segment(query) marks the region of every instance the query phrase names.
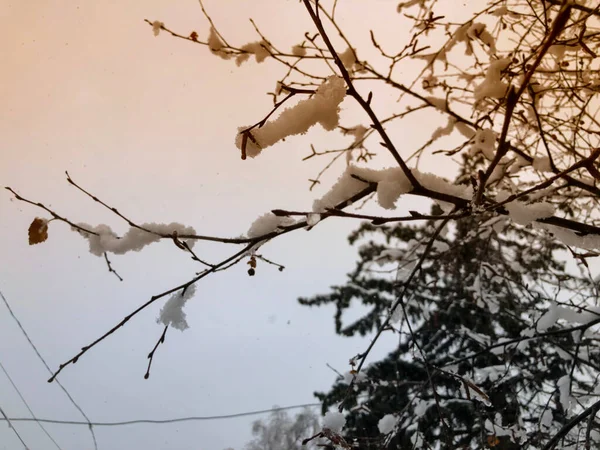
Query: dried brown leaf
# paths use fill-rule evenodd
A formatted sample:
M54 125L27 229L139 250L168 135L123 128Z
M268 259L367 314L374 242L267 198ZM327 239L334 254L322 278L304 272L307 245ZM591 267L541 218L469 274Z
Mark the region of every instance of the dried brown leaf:
M36 217L32 222L28 229L29 245L33 245L41 243L47 240L48 236L48 221L45 219Z

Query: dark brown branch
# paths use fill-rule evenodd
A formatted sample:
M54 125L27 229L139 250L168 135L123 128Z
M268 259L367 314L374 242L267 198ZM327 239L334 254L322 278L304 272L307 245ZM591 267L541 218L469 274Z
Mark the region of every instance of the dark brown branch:
M510 87L506 101L506 110L504 120L497 150L494 158L479 181L479 185L473 202L477 205L481 204L484 192L487 182L498 164L508 151L509 147L508 139L508 131L512 120L513 114L521 96L528 87L531 79L538 66L549 49L564 28L570 16L571 10L571 3L567 1L563 5L554 21L550 31L543 43L541 49L537 54L536 58L527 71L519 88L515 91L513 87Z
M95 232L82 227L72 222L66 218L61 216L41 203L32 201L25 198L16 193L13 189L9 187L4 187L14 195L16 199L40 208L48 212L55 219L66 223L76 230L98 236L98 233Z
M575 1L570 2L572 9L580 10L594 16L600 17L600 13L597 8L591 8L580 4ZM558 6L562 6L565 2L564 0L543 0L541 1L554 5Z
M579 180L568 175L562 175L561 178L563 179L570 185L586 191L592 194L596 195L600 197L600 189L594 186L589 185ZM510 145L510 150L524 159L530 164L533 162L533 158L526 153L521 150L513 145ZM559 173L558 169L553 173Z
M595 149L588 158L581 160L567 169L558 173L558 174L526 190L516 194L513 194L503 201L491 206L487 209L488 211L496 209L508 203L540 190L544 189L552 185L556 180L564 178L569 173L583 167L589 167L600 155L600 149Z
M108 259L107 252L104 252L104 257L108 267L109 273L113 273L122 283L123 279L117 272L116 272L112 266L111 261Z
M270 260L261 255L255 255L256 258L261 260L270 265L277 267L278 271L283 272L281 271L285 270L285 266Z
M389 217L384 217L371 215L352 213L334 209L327 209L326 212L320 214L321 218L332 217L351 218L365 220L370 220L373 225L380 225L392 222L406 222L424 220L433 220L460 219L469 216L470 214L466 213L443 215L428 215L419 213L415 211L409 211L411 215L407 216ZM278 216L307 216L315 213L306 211L291 211L280 209L275 209L270 212Z
M358 92L355 88L349 73L348 72L331 42L326 32L320 19L310 3L310 0L302 0L320 34L325 43L344 79L348 87L348 94L354 98L368 115L372 122L374 127L382 138L385 146L392 155L401 168L405 175L411 183L415 190L421 188L420 184L412 173L399 153L370 105Z
M254 128L261 128L277 109L287 101L299 93L306 94L312 94L316 91L304 89L298 89L288 86L283 86L281 87L289 92L287 96L275 104L271 110L263 119L251 126L244 129L238 133L242 135L241 152L241 158L245 160L247 154L246 149L248 138L256 145L260 147L259 143L255 139L251 132Z
M70 364L74 364L78 361L80 357L111 335L139 313L158 300L181 289L185 289L213 272L244 254L253 247L253 243L248 245L212 268L208 269L189 281L180 285L165 291L160 294L152 296L148 301L140 306L132 312L124 317L121 321L101 336L86 346L82 347L80 351L73 357L64 363L60 364L59 368L51 377L47 382L52 382L62 370Z
M572 429L583 421L591 414L596 412L600 406L600 399L593 404L587 408L581 413L573 418L562 427L559 431L541 450L551 450L555 448L558 444L560 440L566 436Z
M156 343L152 350L148 355L148 363L147 370L144 376L144 379L148 379L150 375L150 371L154 356L159 346L159 345L164 343L166 334L169 327L170 326L166 325L159 339Z
M145 303L123 318L122 320L101 336L88 345L84 347L73 357L64 363L60 364L59 368L47 382L52 382L61 371L70 364L75 364L84 354L114 333L139 313L158 300L181 289L185 289L211 274L219 271L238 263L257 243L265 242L273 238L290 232L299 229L304 228L308 225L306 221L302 221L293 225L284 227L279 231L274 231L249 240L246 246L229 257L205 270L189 281L180 285L153 296ZM375 190L376 186L371 184L364 189L335 207L340 208L344 208L369 195Z

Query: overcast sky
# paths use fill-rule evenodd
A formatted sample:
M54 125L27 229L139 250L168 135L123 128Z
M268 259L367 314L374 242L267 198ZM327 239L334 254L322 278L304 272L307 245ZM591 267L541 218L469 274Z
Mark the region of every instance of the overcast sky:
M269 95L282 69L276 65L248 63L239 70L232 61L221 61L199 46L161 35L156 39L143 19L161 19L166 25L185 34L195 29L202 38L209 30L196 1L143 0L90 2L39 0L16 1L0 0L0 54L4 55L0 77L0 185L14 188L23 196L41 202L75 222L106 223L123 233L127 225L68 185L63 172L137 222L181 222L204 234L234 237L246 232L253 219L273 208L307 209L323 190L308 193L309 181L327 161L316 159L301 163L312 141L324 146L347 141L317 130L272 149L255 160L241 161L233 142L237 127L258 121L270 107ZM169 330L165 344L159 348L149 381L143 379L149 353L163 329L154 322L162 303L152 306L60 375L60 379L93 422L227 414L314 401L313 390L326 390L336 377L326 363L346 372L348 359L365 348L365 341L335 337L331 308L310 310L297 305L297 297L327 292L328 286L341 282L354 264L355 250L346 245L346 234L358 224L334 219L275 241L261 251L265 256L287 266L283 272L260 263L255 277L247 277L245 264L204 280L186 308L190 330ZM34 216L49 217L40 210L12 199L6 190L0 193L0 288L49 365L55 369L153 295L190 279L199 268L168 241L111 260L124 279L122 283L109 273L103 260L88 253L87 243L61 223L51 222L48 242L29 247L26 230ZM250 438L250 418L156 426L144 425L95 429L100 449L240 449ZM0 360L38 417L80 420L80 415L56 384L47 384L48 375L4 306L0 303ZM237 44L257 40L247 19L252 16L274 41L289 47L301 41L305 31L313 31L302 5L297 0L205 1L223 33ZM379 9L351 0L339 3L340 19L360 43L368 43L368 23L377 23L389 40L398 39L394 21L381 21L395 11L395 2L382 1ZM64 450L93 448L87 428L47 424L48 430ZM0 407L10 417L28 417L27 408L0 371ZM31 450L54 448L36 424L16 423L16 428ZM199 243L195 250L208 260L227 255L234 249ZM18 449L22 446L7 425L0 422L0 449ZM404 154L421 145L409 135L421 125L407 122ZM373 354L374 359L389 351L393 339L380 341ZM344 167L336 165L323 184L331 183Z

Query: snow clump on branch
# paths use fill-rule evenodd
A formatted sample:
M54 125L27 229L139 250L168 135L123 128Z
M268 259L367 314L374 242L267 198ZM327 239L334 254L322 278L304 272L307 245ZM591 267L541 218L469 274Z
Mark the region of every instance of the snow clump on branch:
M255 220L250 227L247 233L247 238L254 238L262 236L277 230L279 228L292 225L296 222L288 217L281 217L271 213L266 213Z
M190 285L182 292L178 292L172 295L167 301L161 310L158 318L157 319L157 323L161 323L166 326L170 326L183 331L189 327L186 318L186 314L183 310L185 303L194 296L196 289L196 285Z
M265 148L273 145L289 136L303 134L310 128L318 123L327 131L335 129L339 122L340 105L346 94L346 86L342 78L332 76L327 79L316 91L312 97L299 102L294 106L284 110L277 119L265 123L262 127L251 130L251 138L246 139L246 152L247 156L254 158ZM236 139L237 148L242 149L244 139L242 132L248 127L240 127Z
M502 74L504 70L508 68L512 61L511 58L505 58L503 59L495 60L491 62L486 73L485 80L480 84L474 88L474 93L475 101L479 101L486 97L500 99L504 97L508 88L508 83L502 81Z
M223 49L227 46L222 40L217 32L214 27L210 27L209 35L207 43L211 53L220 57L223 59L228 60L230 59L232 55Z
M164 23L160 21L157 20L152 23L152 30L155 37L159 35L161 30L164 26Z
M471 146L469 150L469 154L473 155L479 152L483 154L485 158L491 161L494 159L496 151L496 141L497 135L493 130L488 128L489 129L483 129L477 130L471 142L472 142Z
M292 47L292 54L295 56L302 57L306 55L307 53L306 48L302 45L299 44Z
M388 414L378 421L378 427L379 431L383 434L387 434L393 431L398 422L398 418L392 414Z
M191 227L187 227L178 223L165 224L147 223L141 225L140 228L131 227L126 234L120 237L107 225L101 224L95 227L81 222L78 227L97 233L98 234L92 234L73 227L73 231L77 231L81 235L89 241L89 252L97 256L101 256L106 252L117 254L122 254L132 251L139 251L147 245L158 241L165 236L180 235L192 235L196 234L195 230ZM187 244L191 249L195 242L191 239Z
M505 204L504 207L508 212L511 219L518 224L526 226L539 219L550 217L554 214L555 208L551 203L543 202L528 204L519 200L515 200ZM502 202L509 198L509 194L504 191L498 194L496 200Z
M243 63L249 59L253 54L257 63L262 63L267 57L271 55L270 50L271 46L266 40L260 41L249 43L241 47L241 50L245 52L236 57L236 65L239 67Z
M400 167L394 167L378 170L365 168L349 165L345 171L338 180L324 196L313 203L313 211L319 213L324 212L329 208L333 208L348 200L367 187L368 183L377 183L377 198L379 205L386 209L394 209L396 201L403 194L409 193L413 190L413 186ZM412 173L420 184L429 189L437 192L441 192L468 200L472 197L473 191L471 186L453 184L446 180L433 174L421 172L416 169L411 169Z
M328 429L335 433L340 433L342 429L345 424L346 420L343 414L339 412L335 411L330 411L325 414L323 421L323 427Z

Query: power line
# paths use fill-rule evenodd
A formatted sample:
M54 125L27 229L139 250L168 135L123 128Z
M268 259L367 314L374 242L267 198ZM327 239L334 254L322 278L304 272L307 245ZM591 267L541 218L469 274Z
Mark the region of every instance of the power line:
M86 421L77 421L39 418L35 419L37 421L45 423L77 426L82 425L90 425L98 427L106 427L123 426L141 424L166 424L193 421L204 421L228 419L243 417L281 411L311 407L321 406L321 403L308 403L296 405L238 413L222 415L204 416L194 416L166 419L141 419L125 421L105 422L94 422L90 423ZM19 422L26 422L35 421L31 418L0 418L0 421Z
M7 416L1 407L0 408L0 412L4 418L0 418L2 420L8 421L8 425L10 429L12 429L15 434L26 450L30 449L29 448L25 443L24 441L16 429L12 424L12 420L7 417Z
M19 320L14 313L2 291L0 289L0 295L11 316L14 320L27 340L29 344L45 367L51 376L54 374L38 350ZM91 434L95 450L98 450L97 442L93 426L89 418L58 379L55 379L55 381L75 407L85 419Z
M35 415L29 405L4 366L0 360L0 367L13 387L33 418L37 423L42 430L47 436L54 444L59 450L63 450L45 428L42 423L37 420Z

